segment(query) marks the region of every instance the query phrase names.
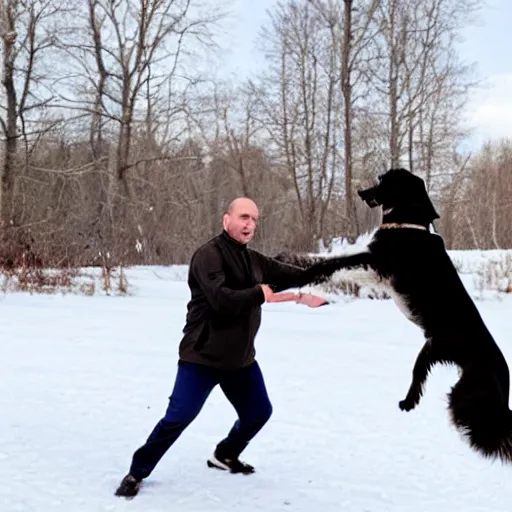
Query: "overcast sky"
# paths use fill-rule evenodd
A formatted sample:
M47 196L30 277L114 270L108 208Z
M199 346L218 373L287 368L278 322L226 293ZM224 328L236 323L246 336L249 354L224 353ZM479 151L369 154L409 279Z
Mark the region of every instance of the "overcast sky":
M462 57L467 61L477 63L479 75L490 87L473 95L467 114L476 129L474 140L479 142L486 139L512 135L512 33L510 26L512 19L512 0L487 0L487 5L481 9L479 25L468 28L463 34L465 39L460 48ZM233 15L228 27L229 37L224 42L230 49L225 57L224 64L225 70L242 78L254 71L262 64L254 48L254 43L261 25L267 21L267 10L275 4L277 0L231 0Z

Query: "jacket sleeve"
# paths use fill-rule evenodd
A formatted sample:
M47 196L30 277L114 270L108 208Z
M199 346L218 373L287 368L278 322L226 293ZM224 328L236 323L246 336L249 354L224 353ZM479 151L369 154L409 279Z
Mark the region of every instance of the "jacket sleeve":
M311 284L317 284L325 281L335 272L343 268L365 267L369 265L371 261L371 256L369 252L359 254L327 258L314 264L306 269L283 263L277 260L258 254L263 271L263 281L270 286L275 293L289 288L297 288Z
M250 288L239 290L228 288L225 283L225 275L222 266L222 260L220 254L215 251L209 251L203 250L197 252L191 260L190 271L192 275L205 295L208 302L214 311L221 314L227 314L234 315L245 312L255 307L260 305L266 300L262 289L259 284Z
M293 288L303 286L307 283L309 274L306 270L299 267L281 262L277 260L258 253L263 273L263 283L268 284L274 292L279 292L289 288Z

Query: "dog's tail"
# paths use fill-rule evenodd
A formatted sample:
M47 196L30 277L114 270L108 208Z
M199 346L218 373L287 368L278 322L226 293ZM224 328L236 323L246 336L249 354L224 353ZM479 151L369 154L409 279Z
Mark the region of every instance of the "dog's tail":
M497 459L504 463L512 463L512 412L508 406L508 390L504 391L495 378L466 378L462 376L458 383L454 386L448 396L449 400L449 409L452 423L468 442L471 448L484 457L491 459Z

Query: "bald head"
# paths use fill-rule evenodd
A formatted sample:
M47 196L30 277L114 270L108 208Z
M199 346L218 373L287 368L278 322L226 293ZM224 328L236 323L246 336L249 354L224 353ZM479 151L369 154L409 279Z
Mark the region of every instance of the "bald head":
M227 213L230 214L235 210L246 209L252 208L253 209L258 210L256 203L252 199L245 197L238 197L233 200L228 206Z
M259 216L258 208L255 202L249 198L245 197L238 197L231 202L223 218L223 226L227 233L234 239L240 243L245 244L249 243L254 235Z

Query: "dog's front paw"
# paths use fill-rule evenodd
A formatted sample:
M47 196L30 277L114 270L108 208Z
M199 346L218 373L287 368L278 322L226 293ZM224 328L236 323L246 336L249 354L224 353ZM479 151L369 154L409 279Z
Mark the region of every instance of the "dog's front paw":
M403 411L407 411L407 412L413 409L414 409L417 404L413 401L412 400L404 399L399 402L399 408Z

